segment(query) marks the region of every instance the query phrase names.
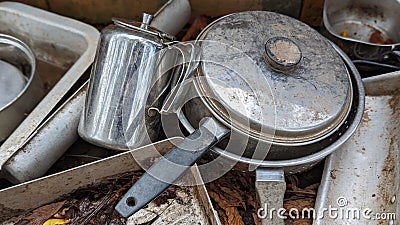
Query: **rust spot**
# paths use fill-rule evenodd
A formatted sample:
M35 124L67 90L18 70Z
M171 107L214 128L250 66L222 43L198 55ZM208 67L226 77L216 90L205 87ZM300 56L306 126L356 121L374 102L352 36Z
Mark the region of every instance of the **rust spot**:
M385 38L381 31L377 31L373 32L370 36L369 41L370 43L379 44L393 44L393 40L389 38Z
M336 179L336 174L334 174L338 171L336 169L332 169L330 172L330 176L332 179Z
M13 216L17 216L25 212L25 210L19 209L14 209L6 207L2 204L0 204L0 222L12 218Z
M400 111L400 90L397 90L392 97L392 98L389 99L388 102L389 107L392 109L392 115L396 115L398 118L400 114L399 109ZM397 116L396 114L397 112Z
M382 209L386 208L388 203L393 195L395 190L393 187L393 180L397 179L396 170L396 166L399 164L397 163L399 160L398 147L395 147L398 141L397 137L393 136L390 138L390 142L387 157L385 158L384 165L382 169L382 171L378 188L380 190L380 195L384 200L384 204L380 205ZM396 131L397 129L396 128L392 131Z
M368 114L368 111L365 111L362 118L362 122L365 124L366 124L371 121L371 120Z
M384 166L382 170L383 174L384 177L388 177L389 178L388 176L392 175L393 172L394 174L396 161L395 160L396 154L394 153L395 149L394 145L395 143L395 137L391 137L389 147L389 151L388 155L385 160Z

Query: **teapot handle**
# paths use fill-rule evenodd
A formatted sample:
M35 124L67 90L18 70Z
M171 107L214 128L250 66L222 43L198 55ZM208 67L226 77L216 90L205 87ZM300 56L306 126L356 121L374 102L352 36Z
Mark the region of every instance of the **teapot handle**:
M172 66L175 67L175 71L171 76L170 84L171 90L169 94L166 98L159 112L162 114L176 113L181 105L187 92L188 85L183 85L184 81L188 80L193 72L198 66L200 58L201 48L194 42L174 42L173 44L168 46L166 50L170 57L166 57L166 59L171 60L170 56L175 55L176 59L172 61L176 64Z

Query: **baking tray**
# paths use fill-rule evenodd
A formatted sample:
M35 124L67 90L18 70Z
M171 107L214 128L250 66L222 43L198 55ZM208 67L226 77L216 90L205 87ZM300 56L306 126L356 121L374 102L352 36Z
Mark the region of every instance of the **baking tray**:
M314 225L369 225L386 224L393 225L400 224L400 203L399 199L400 187L400 96L399 89L400 85L400 71L362 79L366 92L366 106L362 121L357 131L341 148L326 159L324 171L316 202L316 212L319 213L314 221ZM335 216L329 216L328 208L336 208Z
M25 119L0 147L0 166L3 166L5 162L23 146L35 133L38 128L46 119L56 107L60 105L65 98L67 93L84 73L93 61L99 36L99 32L93 27L78 21L58 15L36 8L19 3L11 2L0 2L0 32L12 35L22 40L32 48L35 54L37 62L36 75L43 81L43 98L33 111L29 113Z
M105 178L128 172L141 170L133 156L132 151L136 151L135 155L139 153L150 159L155 156L149 153L154 152L149 149L155 147L159 153L163 154L170 150L174 144L181 142L182 138L176 137L126 152L94 162L61 172L0 190L0 222L3 224L13 224L18 221L18 217L22 215L30 210L52 202L78 189L101 183ZM188 209L173 207L171 209L171 213L162 213L158 221L176 221L181 220L180 224L185 224L185 221L196 221L196 224L220 224L218 218L209 198L204 185L185 187L190 191L190 195L195 199L190 206L190 211L192 215L187 216ZM196 184L202 184L200 175L196 167L192 167L189 173L183 178ZM134 224L135 219L143 217L143 211L129 218L127 224ZM179 216L180 211L184 212Z

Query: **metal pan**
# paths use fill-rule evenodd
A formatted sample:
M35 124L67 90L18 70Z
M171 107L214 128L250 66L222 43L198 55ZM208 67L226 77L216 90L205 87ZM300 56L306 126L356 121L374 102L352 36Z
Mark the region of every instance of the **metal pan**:
M316 203L317 216L314 221L314 225L335 224L363 225L386 224L398 224L400 209L399 195L400 191L400 150L399 146L400 140L400 93L398 88L400 84L400 72L396 72L363 79L366 90L366 106L362 121L354 136L334 153L327 158L321 184L319 188ZM327 210L333 208L338 209L342 216L332 217Z
M19 151L7 160L4 164L2 168L3 173L0 174L4 178L13 183L20 183L38 178L44 175L47 171L78 138L78 134L77 130L79 121L84 103L87 87L87 82L82 87L67 100L66 103L59 107L36 131L35 135L27 142L19 148Z
M400 3L395 0L384 0L379 2L368 0L356 0L358 1L342 0L337 1L331 0L325 1L323 16L323 33L346 52L355 63L358 67L364 70L372 70L383 69L387 71L391 71L398 70L400 66L400 32L397 25L400 21Z
M26 117L6 140L0 145L0 166L2 167L9 158L20 150L35 134L37 130L50 115L67 99L66 95L91 64L94 58L99 33L95 28L81 22L52 13L33 7L15 2L0 2L0 32L16 37L21 40L29 46L35 54L36 62L36 72L35 77L40 78L42 82L41 99L37 106L30 113L22 116Z
M84 103L87 87L87 81L69 98L52 113L45 118L41 123L34 126L31 120L27 125L31 128L32 134L23 126L13 135L12 139L9 140L1 147L3 155L0 154L0 162L4 162L0 176L5 178L12 183L22 183L43 176L46 172L57 160L78 138L78 125ZM178 23L169 24L167 27L163 27L167 17L172 15L175 10L180 10L181 16L188 19L187 13L190 13L190 6L186 0L174 0L169 2L157 12L157 16L151 25L155 25L162 30L168 30L172 32L182 28L183 24L187 22L182 20ZM12 3L5 11L12 11L12 8L21 5ZM86 32L84 26L78 29L65 29L68 30ZM74 74L78 75L77 69L81 70L81 67L74 67ZM91 47L96 41L88 41ZM38 52L42 52L45 50L36 47ZM78 26L79 24L73 23L68 26ZM40 16L39 12L46 14L48 13L34 10ZM21 10L26 8L31 9L31 7L23 6ZM86 56L82 56L80 60L84 60ZM46 110L40 109L41 114ZM79 43L72 45L75 48ZM18 15L24 13L17 11ZM35 116L34 119L41 119ZM54 76L57 74L48 74ZM50 102L54 99L48 99ZM90 37L89 33L85 34ZM55 55L50 58L55 58Z

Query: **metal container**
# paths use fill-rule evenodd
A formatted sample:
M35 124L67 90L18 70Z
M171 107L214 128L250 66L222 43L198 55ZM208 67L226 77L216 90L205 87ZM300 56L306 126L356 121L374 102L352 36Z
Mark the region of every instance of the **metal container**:
M35 151L40 152L58 149L66 145L50 145L45 141L46 137L41 141L42 145L37 145L30 147L27 144L30 140L35 139L35 135L38 131L39 127L43 127L42 131L47 132L50 136L54 130L50 129L46 129L45 122L68 98L71 89L82 76L93 61L97 44L99 33L95 28L84 23L43 10L16 2L0 2L0 32L16 37L21 40L29 46L35 54L36 60L36 72L35 76L42 81L41 90L42 98L39 104L28 115L24 115L26 118L0 146L0 177L7 173L4 169L4 164L13 156L24 151ZM55 139L63 137L64 133L60 136L54 137ZM35 170L37 168L30 168L29 171ZM26 162L19 162L23 164Z
M400 203L399 199L400 187L400 96L398 89L400 82L400 71L363 79L366 92L366 105L364 114L359 127L353 136L335 152L326 159L324 171L318 192L315 209L316 211L314 225L337 224L362 225L391 224L399 224ZM336 213L337 217L330 216L329 209L337 209Z
M143 14L143 23L138 23L114 18L114 24L103 29L91 75L90 82L84 109L78 130L81 137L92 144L116 150L127 150L148 144L157 139L159 135L159 114L150 108L159 108L168 90L172 77L160 71L166 71L176 64L177 51L171 50L180 47L171 46L173 37L149 26L153 15ZM186 52L186 49L179 49L179 52Z
M139 209L160 193L209 149L216 144L226 149L214 148L215 152L227 159L248 164L253 168L262 167L256 171L258 192L261 202L277 208L281 208L285 189L282 167L288 172L298 172L308 168L335 150L351 136L360 122L364 104L364 92L358 72L345 54L310 27L289 17L270 12L244 12L229 15L214 21L199 35L197 43L201 48L201 61L193 77L186 78L186 83L178 85L180 89L189 90L184 101L179 100L179 96L172 96L166 100L164 107L166 112L178 113L178 118L191 134L180 144L168 153L148 170L146 174L132 187L116 207L122 215L127 216ZM263 220L265 224L280 224L284 222L274 217L273 221ZM183 114L181 109L182 104L186 102ZM131 199L135 199L135 204L129 204ZM176 91L180 95L185 92ZM228 136L229 140L221 140ZM150 192L148 186L153 186Z
M0 34L0 56L2 79L2 87L0 99L0 142L6 139L21 122L40 100L42 95L40 79L35 75L35 64L36 66L35 56L31 49L22 41L10 35Z
M400 70L400 32L397 25L400 21L400 17L399 13L400 7L400 3L395 0L384 0L379 2L368 0L356 0L358 1L342 0L336 1L328 0L325 3L323 13L323 33L345 51L350 57L358 68L364 71L389 71Z

